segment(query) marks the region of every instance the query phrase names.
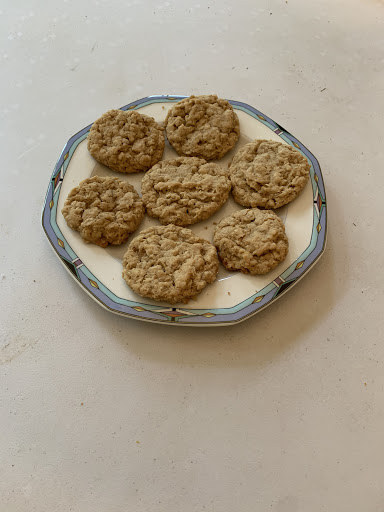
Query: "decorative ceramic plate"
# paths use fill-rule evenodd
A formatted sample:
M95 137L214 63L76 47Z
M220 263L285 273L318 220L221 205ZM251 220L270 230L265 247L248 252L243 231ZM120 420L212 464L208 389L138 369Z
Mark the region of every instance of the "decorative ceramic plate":
M311 165L309 182L299 196L290 204L275 211L285 223L286 232L289 239L289 252L286 260L266 275L252 276L227 271L221 266L217 281L207 286L195 300L174 307L138 296L128 287L122 277L122 258L131 240L143 229L159 222L146 216L140 227L124 245L104 248L91 244L85 244L78 233L68 227L61 213L64 202L70 190L84 179L93 175L113 175L132 183L139 193L143 173L125 175L117 173L95 161L89 154L86 141L91 124L69 139L60 156L49 183L42 214L43 229L57 256L72 276L85 291L102 306L114 313L141 320L175 325L214 326L237 323L253 315L269 305L289 289L312 268L324 251L326 239L327 219L324 182L318 161L310 151L282 127L253 107L238 101L230 101L240 118L241 135L236 147L217 163L226 167L234 153L248 141L259 138L276 140L291 145L302 153ZM153 117L159 122L163 122L169 107L186 96L156 96L141 99L125 106L122 110L134 109ZM214 226L224 217L242 208L230 197L226 204L211 218L189 227L198 235L212 242ZM177 155L167 144L163 158L167 159Z

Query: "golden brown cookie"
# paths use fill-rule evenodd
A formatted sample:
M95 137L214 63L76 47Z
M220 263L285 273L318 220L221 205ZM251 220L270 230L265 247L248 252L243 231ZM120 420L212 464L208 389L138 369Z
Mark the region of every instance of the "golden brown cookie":
M207 218L217 211L227 200L231 187L227 170L214 163L207 163L205 160L193 157L180 157L175 159L161 161L149 170L143 178L141 186L142 192L142 199L149 215L160 220L161 224L174 224L180 226L190 225Z
M224 99L220 99L215 95L203 95L186 98L175 104L169 111L166 117L165 126L168 140L179 155L200 157L206 160L219 159L235 146L240 134L239 119L229 102Z
M108 244L119 245L126 241L131 233L136 230L144 216L144 206L139 196L132 185L115 177L104 177L94 176L81 182L79 186L72 190L65 202L62 213L69 227L79 232L86 243L93 243L105 248Z
M147 170L161 159L163 153L165 142L163 130L153 118L135 111L109 110L93 123L88 136L88 148L92 156L101 163L118 172L129 173Z
M130 244L123 261L123 277L133 291L144 297L148 297L155 300L168 302L172 304L180 302L185 303L202 291L205 286L215 280L218 271L219 263L215 247L207 241L195 235L191 230L173 225L153 226L142 231Z
M273 211L267 210L260 210L256 208L241 210L223 219L217 226L214 233L214 244L218 250L219 256L224 266L229 270L239 270L244 273L257 274L265 274L277 266L280 262L284 260L288 252L288 241L283 223Z
M235 155L229 168L232 185L232 191L235 201L244 206L270 208L278 208L294 200L308 182L310 166L307 159L299 152L288 145L270 140L255 140L242 147Z

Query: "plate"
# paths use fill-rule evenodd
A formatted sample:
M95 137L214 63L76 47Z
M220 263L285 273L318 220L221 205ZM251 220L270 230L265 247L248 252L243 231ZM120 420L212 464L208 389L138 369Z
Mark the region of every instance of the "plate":
M296 200L276 211L285 224L286 232L289 239L289 252L287 258L267 275L253 276L226 271L221 265L217 280L202 291L195 300L172 307L168 304L153 301L136 295L126 284L122 277L122 258L130 242L140 230L159 222L147 216L138 229L125 244L104 249L92 244L85 244L78 233L68 227L61 213L64 202L71 189L84 179L93 175L113 175L132 183L139 193L143 173L125 175L115 172L95 161L89 154L86 140L92 124L83 129L68 140L58 160L49 183L42 214L43 229L55 253L69 273L84 290L103 307L114 313L140 320L174 325L215 326L238 323L255 314L272 303L301 279L319 259L325 249L327 226L327 214L324 181L318 161L304 145L277 123L256 109L242 102L229 100L240 119L241 136L235 148L217 163L226 167L236 151L248 141L258 138L272 139L291 145L302 153L311 165L309 182ZM137 110L153 117L159 122L163 122L171 105L187 96L153 95L125 105L122 110ZM214 226L224 217L241 208L231 197L213 217L189 227L198 235L212 241ZM163 158L167 159L178 155L167 144Z

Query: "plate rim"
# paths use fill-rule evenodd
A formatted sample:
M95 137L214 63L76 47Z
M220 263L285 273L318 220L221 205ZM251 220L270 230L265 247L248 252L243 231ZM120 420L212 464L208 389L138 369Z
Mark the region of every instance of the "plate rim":
M85 139L93 123L87 126L68 139L55 165L48 186L42 210L42 227L55 254L72 277L96 302L109 311L122 316L148 322L184 326L217 326L232 325L243 321L264 309L283 295L305 276L319 260L325 251L327 239L327 207L325 186L319 162L315 156L297 139L279 124L250 105L236 100L228 100L235 109L243 111L260 121L286 142L303 153L311 163L310 179L313 195L313 225L310 243L297 259L277 277L265 287L241 302L229 308L215 308L205 309L183 307L177 308L170 306L154 305L143 302L126 300L116 296L86 267L66 240L56 222L57 204L62 182L70 160L78 144ZM125 105L121 110L131 110L155 103L174 103L189 96L181 95L151 95ZM114 297L120 301L116 302Z

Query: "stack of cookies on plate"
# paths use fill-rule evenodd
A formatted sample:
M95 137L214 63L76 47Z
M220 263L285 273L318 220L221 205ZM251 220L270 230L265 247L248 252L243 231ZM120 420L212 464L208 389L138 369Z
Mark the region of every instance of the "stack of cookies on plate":
M88 150L97 161L120 173L134 173L145 171L141 184L141 198L132 185L115 177L94 176L85 180L69 194L62 212L69 226L79 232L85 242L102 246L123 244L139 226L146 212L162 224L142 230L131 242L123 260L123 277L132 290L142 296L169 303L188 302L216 279L220 260L226 269L255 275L267 273L284 260L288 252L288 241L283 223L273 211L295 199L308 181L310 165L303 155L288 145L270 140L254 140L238 150L227 169L217 162L236 145L240 135L239 119L229 102L214 95L187 97L174 105L167 114L163 129L153 118L135 111L109 110L92 125L88 139ZM220 209L227 200L231 191L235 201L246 208L222 219L215 228L213 243L199 237L186 227L208 218ZM165 135L179 157L161 161L165 145Z

